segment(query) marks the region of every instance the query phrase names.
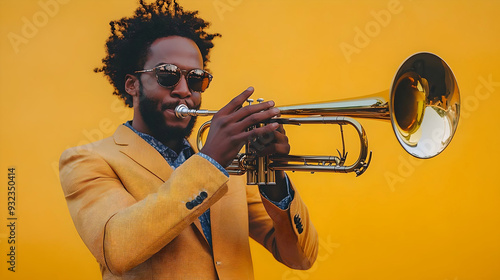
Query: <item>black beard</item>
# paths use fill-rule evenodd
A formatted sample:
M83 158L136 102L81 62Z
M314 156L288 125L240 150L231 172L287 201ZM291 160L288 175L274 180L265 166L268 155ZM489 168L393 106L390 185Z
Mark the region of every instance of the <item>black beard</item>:
M163 113L156 111L157 106L155 102L144 94L142 84L140 84L139 91L140 102L139 103L139 110L143 119L143 120L153 135L151 135L161 142L164 143L174 140L179 141L190 136L192 132L194 126L196 122L197 117L192 117L188 124L186 128L173 127L167 126L165 122ZM200 106L196 106L198 107L194 109L199 109Z

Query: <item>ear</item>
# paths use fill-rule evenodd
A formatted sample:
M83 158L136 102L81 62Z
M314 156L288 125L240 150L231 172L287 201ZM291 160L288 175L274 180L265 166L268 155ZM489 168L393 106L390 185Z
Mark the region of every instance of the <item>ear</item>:
M134 98L138 96L139 96L139 82L138 77L130 74L127 74L125 78L126 78L125 83L125 88L126 92L132 96Z

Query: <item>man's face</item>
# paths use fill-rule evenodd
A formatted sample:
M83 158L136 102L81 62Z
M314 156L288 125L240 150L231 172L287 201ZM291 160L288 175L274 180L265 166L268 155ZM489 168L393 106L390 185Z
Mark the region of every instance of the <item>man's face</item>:
M199 108L201 103L201 94L196 92L191 92L188 86L185 78L183 74L178 84L172 88L166 88L159 85L153 71L148 73L144 73L139 76L139 96L134 99L134 107L140 109L134 113L139 113L140 117L152 136L166 140L175 139L179 139L189 135L194 125L195 117L187 117L183 119L176 118L174 110L178 104L184 104L191 108ZM162 64L168 63L174 64L183 70L199 69L203 69L203 61L200 52L195 43L191 40L183 37L175 36L171 36L158 39L152 43L147 59L143 69L150 69Z

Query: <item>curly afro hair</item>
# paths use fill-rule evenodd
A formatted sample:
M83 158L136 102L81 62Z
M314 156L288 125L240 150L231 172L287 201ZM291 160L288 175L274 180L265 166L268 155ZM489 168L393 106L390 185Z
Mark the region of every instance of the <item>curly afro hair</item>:
M128 107L133 107L132 98L125 90L125 82L127 74L131 74L138 69L142 69L146 61L149 48L156 39L171 36L181 36L193 40L198 47L203 58L203 64L205 67L209 59L209 52L213 45L212 40L216 37L222 36L217 33L209 34L205 30L211 24L198 17L198 11L184 11L182 7L174 0L157 0L153 3L147 4L140 0L140 5L136 10L133 17L125 17L117 21L110 21L111 30L111 34L106 43L106 57L102 59L103 67L93 69L97 73L102 72L114 87L114 95L120 96Z

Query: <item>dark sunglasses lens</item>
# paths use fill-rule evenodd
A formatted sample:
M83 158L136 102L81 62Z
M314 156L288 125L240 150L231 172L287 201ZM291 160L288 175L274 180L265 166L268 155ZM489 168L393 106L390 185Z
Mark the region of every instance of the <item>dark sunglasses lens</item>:
M205 91L208 87L210 83L211 79L210 74L201 70L197 71L193 69L193 72L189 73L188 82L188 84L192 91L201 92Z
M158 81L159 84L165 87L171 87L175 86L178 82L180 78L180 74L181 74L177 67L174 66L174 65L170 65L174 67L167 66L161 67L157 69L156 73Z

